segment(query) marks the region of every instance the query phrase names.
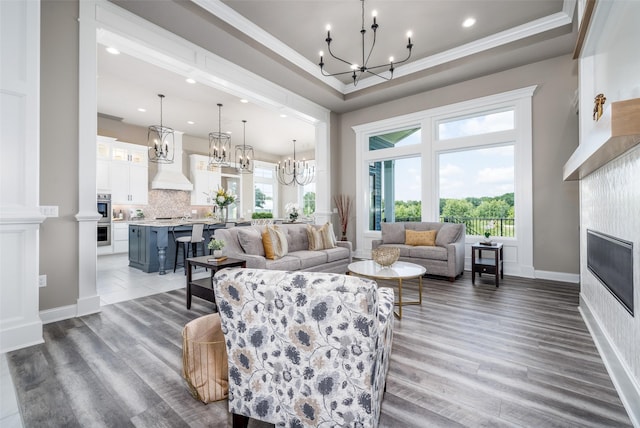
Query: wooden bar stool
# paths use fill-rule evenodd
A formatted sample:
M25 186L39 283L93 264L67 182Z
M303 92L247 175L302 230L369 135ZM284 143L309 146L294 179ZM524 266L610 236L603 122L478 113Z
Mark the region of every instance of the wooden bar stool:
M175 235L175 230L172 231L176 246L174 265L174 273L177 267L178 253L179 249L182 248L183 254L183 262L182 266L185 267L185 275L186 273L186 260L189 256L189 247L191 247L192 253L195 258L197 255L197 248L198 244L202 244L202 255L205 255L203 231L204 229L204 224L193 224L191 236L187 236L176 238Z

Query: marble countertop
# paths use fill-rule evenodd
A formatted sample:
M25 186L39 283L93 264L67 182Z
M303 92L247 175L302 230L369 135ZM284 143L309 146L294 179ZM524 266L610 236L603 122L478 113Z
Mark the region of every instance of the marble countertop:
M212 225L217 224L224 225L224 223L219 222L212 219L169 219L167 220L130 220L127 222L131 225L145 226L158 227L169 227L186 226L190 226L197 223L208 225Z

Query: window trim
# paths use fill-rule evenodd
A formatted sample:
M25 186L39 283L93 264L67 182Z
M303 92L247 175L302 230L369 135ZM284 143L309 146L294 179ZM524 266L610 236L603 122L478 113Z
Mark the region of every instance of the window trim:
M258 176L253 173L253 193L252 191L253 200L251 206L252 213L255 212L255 183L269 184L273 186L273 213L274 218L278 215L277 211L279 206L279 184L276 177L274 173L271 179L263 177ZM275 164L270 162L260 161L255 160L254 163L254 170L258 168L275 171Z
M511 274L527 277L534 277L533 260L533 226L532 133L532 97L538 85L534 85L519 89L443 106L352 127L356 135L355 155L356 159L356 244L355 257L370 257L371 239L380 239L381 231L368 231L368 170L364 167L372 160L379 160L410 155L422 155L422 221L438 221L439 201L439 185L438 156L439 152L478 146L470 141L470 137L442 140L437 140L437 123L443 120L512 106L515 112L515 129L472 136L476 140L480 137L502 143L514 141L515 197L516 237L505 240L506 253L505 260ZM373 135L386 133L416 125L422 127L422 143L418 147L412 146L372 151L368 151L368 138ZM471 253L469 240L466 253L468 263Z

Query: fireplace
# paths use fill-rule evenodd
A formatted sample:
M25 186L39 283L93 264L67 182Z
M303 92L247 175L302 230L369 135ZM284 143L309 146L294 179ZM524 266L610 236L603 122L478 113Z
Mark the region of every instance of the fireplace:
M633 255L633 243L592 230L587 230L587 267L630 314L634 316Z

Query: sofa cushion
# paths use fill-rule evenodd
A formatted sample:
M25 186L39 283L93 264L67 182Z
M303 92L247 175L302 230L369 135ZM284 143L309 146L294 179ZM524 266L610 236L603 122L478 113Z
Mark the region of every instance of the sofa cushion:
M300 259L296 257L290 255L286 255L280 259L274 260L266 260L266 269L273 270L291 271L300 270L301 266Z
M415 247L409 245L403 244L383 244L378 247L378 248L383 247L387 247L399 248L400 250L400 257L410 257L410 249L414 248Z
M385 223L381 223L382 235L382 239L384 244L404 244L405 240L405 227L403 223Z
M238 241L241 247L247 255L252 255L265 256L264 246L263 245L261 233L257 229L251 228L240 228L237 232Z
M266 258L272 260L276 260L285 256L288 252L288 243L284 233L276 226L272 226L268 225L262 235L262 240Z
M324 249L334 248L337 246L336 241L335 233L334 232L332 223L328 222L319 228L322 238L323 244Z
M350 252L348 248L342 247L334 247L336 248L326 249L322 251L327 255L327 262L332 262L349 258Z
M446 261L448 256L446 248L439 246L417 246L409 248L409 257L416 258L428 259L433 260L441 260Z
M292 252L304 250L309 250L309 243L307 233L307 229L305 224L293 224L291 225L286 225L282 229L286 235L288 246L289 252Z
M322 251L313 251L303 250L290 253L289 252L289 256L295 257L300 260L300 269L306 269L310 267L317 266L322 264L327 263L327 254Z
M448 223L444 223L438 232L436 239L436 245L441 246L445 246L454 242L459 239L462 232L463 226L462 224Z
M436 240L437 231L435 230L420 231L412 230L406 230L405 233L406 234L405 243L406 245L419 246L435 246Z
M320 229L315 227L311 225L307 225L307 234L309 243L308 250L313 251L325 249L324 248L323 238Z

